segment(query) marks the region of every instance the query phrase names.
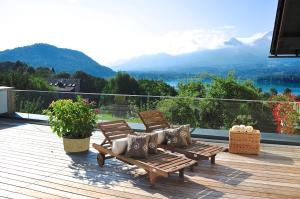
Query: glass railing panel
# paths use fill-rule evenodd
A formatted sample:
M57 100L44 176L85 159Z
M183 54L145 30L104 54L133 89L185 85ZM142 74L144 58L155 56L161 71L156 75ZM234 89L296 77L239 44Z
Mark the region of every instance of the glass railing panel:
M299 124L300 106L299 102L284 102L272 101L250 100L226 99L201 98L181 97L154 96L132 95L110 94L80 93L33 91L27 91L15 90L15 111L23 117L30 119L35 119L48 120L43 114L43 110L47 108L53 101L60 99L70 99L74 100L79 96L95 104L95 107L100 109L99 120L104 121L123 119L132 123L142 123L138 116L139 112L156 109L162 111L169 122L173 124L189 124L194 128L227 130L234 125L239 124L250 125L264 132L273 133L294 134L299 135Z

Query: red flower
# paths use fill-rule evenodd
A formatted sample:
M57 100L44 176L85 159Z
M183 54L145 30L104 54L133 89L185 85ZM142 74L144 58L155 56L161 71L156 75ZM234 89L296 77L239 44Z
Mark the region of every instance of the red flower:
M95 108L97 109L94 109L95 113L99 114L100 113L100 109L99 108Z

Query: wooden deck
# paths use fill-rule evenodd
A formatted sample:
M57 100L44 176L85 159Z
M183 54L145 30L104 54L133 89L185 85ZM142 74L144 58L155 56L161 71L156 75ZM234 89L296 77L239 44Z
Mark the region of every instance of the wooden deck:
M73 155L66 155L62 146L62 141L53 134L48 126L13 122L8 120L0 120L0 198L103 198L128 198L132 199L149 198L274 198L300 198L300 147L293 146L263 145L260 156L242 155L236 155L224 152L216 156L216 165L211 165L209 161L203 161L195 168L194 172L186 171L186 176L183 181L175 175L165 179L161 178L157 183L155 189L150 188L143 170L138 169L134 166L130 166L114 159L108 160L103 168L99 168L96 161L96 151L91 147L88 153ZM91 141L100 143L103 138L96 131ZM217 143L224 146L224 143Z

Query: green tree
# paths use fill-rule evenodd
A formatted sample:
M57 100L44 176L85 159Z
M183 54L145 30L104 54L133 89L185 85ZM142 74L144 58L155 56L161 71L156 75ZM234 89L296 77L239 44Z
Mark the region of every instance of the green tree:
M67 79L71 77L71 75L67 72L61 72L57 74L53 77L56 78L60 78Z
M34 76L30 76L29 79L29 81L31 89L40 90L52 90L52 89L48 83L48 82L43 79L44 78Z
M173 96L177 95L177 93L175 89L171 86L161 80L153 80L141 79L143 80L138 80L138 84L141 90L142 94L150 95L155 96Z
M201 110L200 117L200 123L207 128L224 128L222 127L230 128L233 124L243 123L247 125L253 125L257 128L263 130L263 128L270 128L274 129L274 125L271 112L267 105L259 101L242 101L245 100L261 100L263 97L263 93L259 92L251 81L239 81L235 78L233 73L229 73L225 78L213 76L212 83L208 87L207 95L209 99L202 100L200 103Z
M132 95L130 94L136 95L141 94L141 90L137 81L127 73L123 73L119 72L116 76L110 79L104 89L105 93L120 94L127 94Z
M189 124L194 127L198 126L198 118L195 116L199 115L196 108L195 110L191 105L193 102L193 100L189 98L176 98L174 99L164 99L158 102L157 107L160 111L164 113L168 121L172 123L173 124Z
M53 74L54 76L55 72L53 72L52 68L46 67L39 67L35 69L35 74L38 76L45 78L45 79L48 78L52 77Z
M292 93L292 90L288 88L286 88L283 93L284 95L288 95Z
M46 90L50 90L51 88L48 84L44 77L39 73L38 69L34 69L33 67L30 67L25 63L18 61L14 63L12 62L4 62L0 63L0 83L3 85L10 86L14 87L18 89L23 89Z
M181 82L178 85L179 95L181 96L185 96L201 98L205 97L206 93L205 92L205 88L204 84L200 81L191 81L187 83Z
M270 96L275 96L279 93L278 92L276 88L270 88L270 92L269 90Z
M81 71L78 71L73 74L72 78L79 79L80 79L80 91L83 92L98 93L102 93L107 83L106 79L94 77L86 73Z
M239 82L234 75L234 73L230 72L227 77L224 78L216 76L212 76L213 81L210 85L210 88L208 93L208 97L216 98L229 99L241 99L256 100L260 98L261 97L257 89L251 81L247 81Z
M178 98L164 99L158 102L157 108L164 113L169 121L174 124L189 124L194 127L200 126L200 111L199 100L195 97L205 97L205 87L201 81L195 82L196 81L191 81L187 83L181 82L178 85L179 89L179 94Z

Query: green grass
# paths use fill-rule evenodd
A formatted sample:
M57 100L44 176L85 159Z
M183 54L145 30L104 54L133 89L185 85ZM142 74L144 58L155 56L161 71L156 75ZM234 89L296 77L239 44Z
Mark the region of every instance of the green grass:
M117 117L110 113L102 113L98 116L98 120L105 120L109 121L118 120L126 120L127 122L136 123L140 123L143 122L139 119L141 118L132 117L126 118L128 117Z

